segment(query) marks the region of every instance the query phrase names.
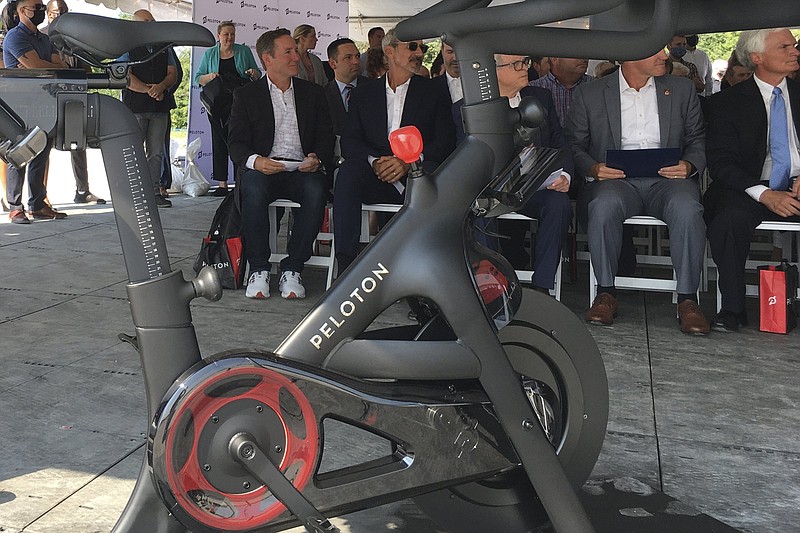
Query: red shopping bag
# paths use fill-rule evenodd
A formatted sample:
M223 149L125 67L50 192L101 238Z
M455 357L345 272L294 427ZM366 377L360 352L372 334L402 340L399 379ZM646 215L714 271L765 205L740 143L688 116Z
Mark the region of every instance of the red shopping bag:
M780 265L776 266L767 265L759 266L760 331L785 334L792 330L797 322L797 314L795 304L795 299L798 282L798 271L796 266L783 261Z

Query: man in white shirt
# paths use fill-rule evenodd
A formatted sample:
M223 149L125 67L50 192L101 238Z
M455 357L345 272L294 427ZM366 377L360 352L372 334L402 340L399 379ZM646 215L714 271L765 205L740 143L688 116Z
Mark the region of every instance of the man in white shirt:
M457 102L463 98L463 92L460 79L460 69L453 47L446 43L442 43L441 51L444 65L446 69L444 75L438 77L434 79L437 84L442 84L446 85L453 103Z
M706 215L710 248L718 270L718 281L722 299L722 309L712 320L712 327L718 331L731 332L748 323L745 307L745 263L755 229L763 220L800 222L800 180L795 180L800 171L800 84L787 77L798 70L796 40L787 28L744 31L736 44L736 56L743 66L754 70L754 76L717 93L710 99L708 109L708 164L712 182L705 196Z
M697 48L699 37L696 33L692 35L686 35L686 52L683 58L685 61L693 63L696 67L700 76L703 80L705 88L700 96L710 96L713 92L713 74L711 61L707 53L703 50Z
M235 90L229 124L228 142L231 157L241 171L236 192L241 194L242 225L251 272L246 293L247 298L265 299L269 297L270 258L268 205L280 197L300 203L301 207L295 212L293 229L288 244L288 256L281 261L280 293L284 299L305 298L305 292L300 275L305 262L311 257L313 242L322 224L329 182L325 169L331 168L334 142L330 113L322 87L297 78L299 59L296 43L287 29L283 28L263 33L256 43L256 49L267 74L258 81Z
M667 54L663 50L648 58L624 62L618 72L577 88L567 117L566 135L573 151L576 177L585 177L587 182L578 199L578 219L586 229L595 274L598 281L598 294L586 316L587 321L600 325L612 325L617 309L614 282L617 272L624 219L638 215L654 216L666 222L670 233L670 251L677 278L678 312L681 331L690 334L707 334L710 328L696 301L705 250L705 231L698 179L705 165L704 121L694 84L687 79L666 75ZM681 151L677 163L647 171L642 175L626 175L623 171L606 165L607 150L648 149L653 148L677 148Z
M376 81L360 85L352 93L341 139L342 156L345 160L339 169L334 191L334 241L336 245L339 273L352 262L358 252L362 203L402 203L406 177L410 166L392 154L388 139L388 134L402 126L413 125L420 130L424 142L422 165L428 172L432 171L449 156L455 146L455 129L452 118L450 96L444 87L427 78L417 75L427 46L418 41L399 42L392 28L384 37L383 46L389 65L387 73Z

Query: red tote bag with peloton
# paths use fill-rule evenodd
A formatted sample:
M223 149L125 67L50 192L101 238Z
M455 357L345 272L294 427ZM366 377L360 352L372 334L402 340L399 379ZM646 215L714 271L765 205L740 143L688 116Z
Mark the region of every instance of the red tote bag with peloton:
M760 331L785 334L789 332L796 326L797 316L795 300L798 283L798 270L796 266L784 261L777 266L767 265L759 266Z

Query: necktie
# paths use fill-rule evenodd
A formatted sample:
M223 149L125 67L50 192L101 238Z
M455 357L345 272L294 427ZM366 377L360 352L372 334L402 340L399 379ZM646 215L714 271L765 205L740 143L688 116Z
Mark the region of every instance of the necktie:
M349 101L351 94L352 91L354 87L353 85L348 83L349 84L346 84L343 92L344 98L344 102L345 110L348 111L349 109Z
M770 125L769 130L770 152L772 160L772 168L769 180L770 189L784 191L788 190L790 167L790 156L788 138L788 129L784 97L780 88L774 87L770 107Z

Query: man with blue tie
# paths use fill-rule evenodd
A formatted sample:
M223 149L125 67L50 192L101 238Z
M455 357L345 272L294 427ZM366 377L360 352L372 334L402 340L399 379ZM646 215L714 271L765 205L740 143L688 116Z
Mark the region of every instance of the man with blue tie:
M328 62L334 73L334 79L327 83L324 88L331 114L334 132L337 136L341 135L351 93L359 84L367 82L369 79L361 75L361 67L358 50L354 42L348 38L340 38L331 42L327 49L328 57Z
M713 96L708 103L707 157L712 183L704 198L709 241L713 258L717 266L719 287L722 297L722 308L712 321L712 329L731 333L747 323L745 308L745 264L755 229L764 220L800 221L800 182L794 179L800 172L800 85L786 76L798 70L796 40L787 28L744 31L736 44L736 56L742 64L754 70L753 77Z

